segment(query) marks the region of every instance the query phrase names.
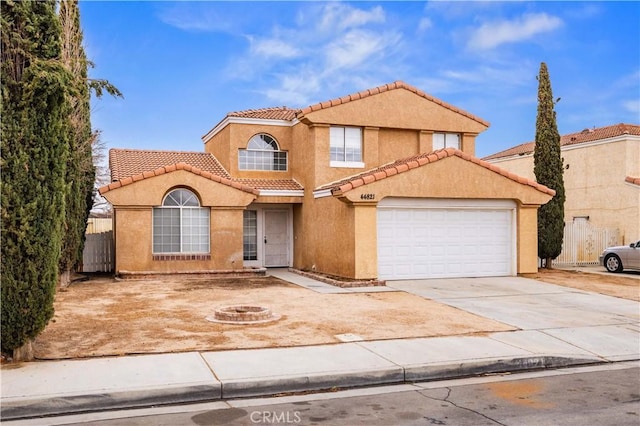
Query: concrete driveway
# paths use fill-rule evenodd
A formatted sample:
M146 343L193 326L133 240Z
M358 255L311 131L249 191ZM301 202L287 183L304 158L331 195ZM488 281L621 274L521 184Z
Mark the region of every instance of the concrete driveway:
M395 281L387 282L387 286L437 301L472 313L517 327L522 330L537 331L533 334L543 333L584 349L603 354L608 346L614 347L617 354L622 352L637 353L640 346L640 304L634 301L593 293L519 277L493 277L485 278L440 279Z

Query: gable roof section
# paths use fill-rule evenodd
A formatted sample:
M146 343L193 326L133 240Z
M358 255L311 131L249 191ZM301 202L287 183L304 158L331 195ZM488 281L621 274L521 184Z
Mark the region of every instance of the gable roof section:
M298 111L297 118L300 119L306 114L368 97L392 90L403 89L407 90L456 113L460 114L477 122L487 127L490 126L488 122L476 116L434 97L408 84L400 81L395 82L334 99L309 106Z
M237 182L259 190L274 191L300 191L304 189L300 183L293 179L231 179L235 182Z
M458 157L462 159L476 164L498 174L521 184L530 186L541 192L551 195L555 195L555 191L534 181L507 171L487 162L453 148L446 148L429 153L425 153L395 161L374 169L369 170L342 180L325 185L316 189L316 191L330 191L332 195L340 195L358 187L396 175L403 173L415 168L427 165L448 157Z
M101 194L117 188L131 184L140 180L179 170L185 170L212 180L241 190L259 195L260 190L271 191L300 191L304 188L296 181L292 179L234 179L229 174L212 154L199 152L163 151L146 150L113 149L109 150L109 162L111 171L112 183L99 188Z
M248 186L214 174L203 170L183 162L165 166L121 179L99 188L100 195L112 190L132 184L138 181L181 170L187 171L205 178L255 195L259 195L259 190L252 188Z
M295 109L284 106L280 107L272 107L232 112L228 113L221 121L202 137L205 143L233 119L260 120L273 120L271 124L278 124L283 125L283 122L290 122L292 125L296 119L301 120L306 114L361 99L392 90L403 89L407 90L456 113L460 114L477 122L486 127L490 125L487 121L432 96L408 84L401 81L395 82L383 85L377 87L330 100L317 103L301 109Z
M122 179L158 169L165 166L186 163L200 170L208 172L223 178L230 179L230 175L218 161L214 156L208 153L200 152L167 151L149 150L114 149L109 150L109 163L112 181L117 181Z
M561 136L560 143L562 147L574 145L606 139L624 135L631 135L640 136L640 125L620 123L619 124L591 129L585 129L581 131ZM535 147L535 142L527 142L497 153L484 157L483 160L490 160L514 156L532 154Z
M227 117L234 117L258 119L277 120L284 120L291 121L296 118L297 110L283 106L281 107L276 107L257 109L251 109L243 111L232 112L227 114Z

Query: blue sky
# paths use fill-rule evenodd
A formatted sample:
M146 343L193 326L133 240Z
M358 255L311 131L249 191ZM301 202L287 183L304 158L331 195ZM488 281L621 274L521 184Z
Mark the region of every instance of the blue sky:
M96 66L89 72L93 78L106 78L120 89L125 99L103 98L92 102L93 127L102 130L106 147L203 151L201 137L232 111L275 106L301 107L398 80L403 81L490 122L492 126L477 138L476 155L481 157L534 139L537 101L537 76L541 61L548 64L554 96L562 99L556 106L558 127L561 134L618 123L640 123L640 2L262 2L105 2L81 1L80 7L87 54Z

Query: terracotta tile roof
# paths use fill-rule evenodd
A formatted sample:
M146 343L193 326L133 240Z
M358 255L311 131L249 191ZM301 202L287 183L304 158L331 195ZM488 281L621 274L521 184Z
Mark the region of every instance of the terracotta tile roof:
M306 114L323 109L357 100L388 91L398 89L405 89L446 108L476 121L485 126L489 126L488 122L478 117L456 107L432 96L408 84L400 81L395 82L330 100L322 102L300 109L292 109L284 106L271 108L253 109L228 113L226 117L235 117L265 119L276 119L292 121L295 118L300 118Z
M129 177L141 174L145 172L152 171L165 166L181 163L185 163L202 170L224 178L230 179L230 175L222 166L214 156L208 153L200 152L167 151L149 150L112 149L109 152L109 163L112 181L117 181Z
M425 153L395 161L377 168L369 170L333 183L317 188L317 190L331 190L333 195L339 195L358 187L376 181L398 174L403 173L411 169L423 166L440 160L444 158L455 156L474 163L519 183L530 186L541 192L551 195L555 195L555 191L534 181L507 171L487 162L453 148L446 148L429 153Z
M640 186L640 177L638 177L626 176L625 181L625 182L636 185Z
M302 190L303 188L298 182L292 179L233 179L214 156L208 153L196 152L114 149L109 150L112 183L99 189L101 193L124 186L139 180L177 170L187 170L215 181L229 185L252 193L259 194L259 190Z
M245 118L268 119L285 120L290 121L294 119L298 110L289 108L285 106L281 107L276 107L257 109L251 109L243 111L232 112L227 114L227 117L240 117Z
M621 123L619 124L591 129L585 129L581 131L561 136L561 146L568 146L610 138L627 134L640 136L640 125L628 124ZM536 142L527 142L483 158L483 160L488 160L520 155L524 155L533 153Z
M252 194L259 195L259 191L246 185L231 180L201 169L186 163L182 162L174 164L168 165L152 170L142 172L142 173L120 179L98 189L101 195L112 190L129 185L141 180L180 170L184 170L214 181L221 183Z
M315 104L302 109L298 113L298 118L306 114L323 109L357 100L388 91L398 89L403 89L408 90L420 96L446 108L469 118L485 126L489 126L488 122L478 117L456 107L432 96L408 84L401 81L397 81L392 83L381 86L327 101Z
M253 188L260 190L303 190L304 188L298 182L293 179L237 179L233 179L233 181L241 183Z

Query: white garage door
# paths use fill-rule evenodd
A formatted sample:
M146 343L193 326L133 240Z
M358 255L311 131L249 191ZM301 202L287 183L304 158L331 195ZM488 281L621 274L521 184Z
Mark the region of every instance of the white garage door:
M498 276L513 275L515 270L515 203L511 201L386 198L379 202L377 217L378 257L379 278L389 280L431 278Z

